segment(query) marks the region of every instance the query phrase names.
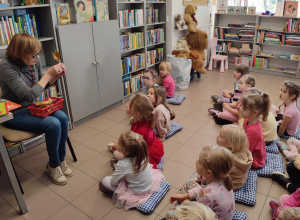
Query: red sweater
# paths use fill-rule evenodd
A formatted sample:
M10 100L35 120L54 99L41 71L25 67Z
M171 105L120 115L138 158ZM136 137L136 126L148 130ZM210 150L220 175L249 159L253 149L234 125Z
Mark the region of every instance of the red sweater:
M264 166L265 165L266 157L266 150L265 145L264 138L260 121L259 120L255 123L250 125L248 125L248 120L247 118L244 122L243 127L245 131L248 138L249 144L249 149L252 153L253 159L252 168L260 168Z
M164 154L164 150L162 142L155 136L154 132L149 123L150 122L141 121L139 122L133 122L132 126L131 127L131 131L135 132L143 136L143 137L147 144L149 157L149 163L152 164L154 169L157 169L157 164L161 162L161 158Z

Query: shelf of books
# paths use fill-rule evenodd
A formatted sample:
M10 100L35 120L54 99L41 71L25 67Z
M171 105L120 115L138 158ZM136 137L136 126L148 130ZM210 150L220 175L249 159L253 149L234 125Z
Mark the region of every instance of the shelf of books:
M261 17L259 21L259 27L257 30L255 48L254 55L253 70L263 72L279 75L290 77L299 78L300 44L299 18L295 19L296 18L279 17L269 18ZM265 65L260 64L265 62Z
M165 40L166 18L166 1L153 1L121 0L114 0L117 2L111 6L113 6L112 10L111 17L119 21L121 54L122 76L124 91L124 101L130 97L130 95L142 90L143 88L143 81L142 79L143 71L149 67L154 68L165 58Z
M239 21L237 24L237 17L232 14L216 14L215 16L214 37L218 37L218 44L216 50L220 53L228 56L229 62L229 66L232 67L237 64L243 63L251 68L252 66L252 57L256 26L257 21L255 16L251 16L247 15L243 16L239 16L238 21Z

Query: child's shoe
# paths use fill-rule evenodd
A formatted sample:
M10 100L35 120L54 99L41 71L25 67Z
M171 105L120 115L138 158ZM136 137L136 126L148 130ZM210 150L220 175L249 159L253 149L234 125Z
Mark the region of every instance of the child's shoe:
M273 172L271 176L272 180L276 182L284 188L286 189L286 185L292 181L289 178L283 174L279 172L275 171L276 172Z
M287 146L284 142L278 142L276 143L281 153L283 153L283 150L289 150Z
M111 143L108 143L107 147L109 151L113 152L113 148L112 147L116 144L113 142L109 142Z
M217 110L213 108L209 108L208 110L209 114L214 115L215 115L220 111L217 111Z
M271 206L272 212L272 220L273 220L277 219L279 215L279 211L278 209L279 205L275 202L274 201L270 201L269 204L270 208Z
M220 97L216 95L212 95L214 96L211 96L212 100L217 103L219 102L220 98Z
M223 111L223 104L218 103L214 103L213 105L214 109L218 110L219 111Z

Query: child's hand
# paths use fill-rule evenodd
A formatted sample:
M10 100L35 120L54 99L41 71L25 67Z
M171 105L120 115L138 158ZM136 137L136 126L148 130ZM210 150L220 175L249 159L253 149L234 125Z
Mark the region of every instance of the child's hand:
M129 115L129 104L127 104L126 107L126 111Z
M226 105L227 107L227 103L223 103L222 106L224 109Z
M114 145L112 147L113 152L114 151L118 150L118 141L113 141Z
M197 182L201 182L200 183L204 181L204 177L201 176L197 174Z
M169 200L172 205L175 201L177 201L181 203L185 200L189 198L187 198L188 196L187 192L186 194L175 194L171 196Z

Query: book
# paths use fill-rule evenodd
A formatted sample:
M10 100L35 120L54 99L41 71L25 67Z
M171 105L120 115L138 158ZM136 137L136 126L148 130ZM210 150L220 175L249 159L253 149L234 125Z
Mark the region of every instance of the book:
M11 111L21 107L22 106L18 104L8 100L4 99L0 99L0 102L5 102L7 106L9 112L10 111Z
M108 0L94 0L95 10L95 15L96 21L104 21L109 20L109 15Z
M234 14L235 8L234 6L228 6L227 13L228 14Z
M228 6L228 0L218 0L217 5L217 9L220 10L226 10Z
M75 14L76 12L76 19L77 23L84 23L93 22L94 20L94 11L93 7L92 2L91 0L74 0Z
M27 5L39 5L44 4L44 1L42 0L22 0L21 4L22 6Z
M56 4L56 10L57 20L57 24L58 26L63 25L70 24L70 20L69 5L70 4L66 3L64 4Z
M12 6L11 1L12 0L1 0L0 3L0 8L4 8L11 7Z
M285 17L297 17L298 3L297 1L285 1L284 14Z

